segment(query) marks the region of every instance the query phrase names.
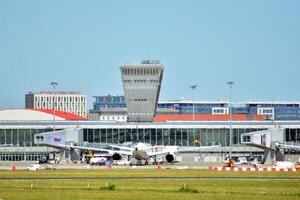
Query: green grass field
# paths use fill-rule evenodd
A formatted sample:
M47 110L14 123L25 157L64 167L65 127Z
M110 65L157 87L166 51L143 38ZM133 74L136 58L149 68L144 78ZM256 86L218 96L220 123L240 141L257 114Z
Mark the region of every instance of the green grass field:
M30 171L26 170L8 171L0 171L0 178L102 178L137 177L252 177L256 178L260 177L277 178L300 178L300 172L229 172L225 172L211 171L204 169L188 169L184 170L174 169L132 169L133 168L125 169L115 168L111 169L103 168L101 169L94 169L72 170L52 170Z
M268 173L264 172L260 173L238 172L217 172L205 170L189 170L163 169L159 170L155 169L99 169L97 170L60 170L48 171L46 170L34 172L26 171L0 171L0 178L104 178L99 180L24 180L20 181L12 180L2 180L0 183L0 199L4 200L9 199L53 199L58 200L62 199L66 200L71 199L157 199L161 200L168 199L172 200L179 199L183 200L186 199L300 199L300 181L296 180L217 180L106 180L106 178L131 177L229 177L245 177L292 178L300 178L300 172L286 172ZM106 185L115 185L115 190L110 190L106 189Z

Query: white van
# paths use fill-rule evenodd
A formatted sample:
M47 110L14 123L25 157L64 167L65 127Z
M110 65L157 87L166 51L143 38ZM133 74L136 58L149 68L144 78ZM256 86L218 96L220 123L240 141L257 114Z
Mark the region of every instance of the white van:
M277 161L274 165L275 167L280 168L291 168L295 167L294 163L287 161Z
M235 164L239 165L248 164L248 162L246 158L247 157L239 157L234 161L234 165Z
M102 165L106 162L104 161L107 161L107 157L105 157L102 155L95 155L90 159L89 163L92 165Z
M40 170L40 165L38 164L32 164L28 167L26 168L31 171L36 171Z

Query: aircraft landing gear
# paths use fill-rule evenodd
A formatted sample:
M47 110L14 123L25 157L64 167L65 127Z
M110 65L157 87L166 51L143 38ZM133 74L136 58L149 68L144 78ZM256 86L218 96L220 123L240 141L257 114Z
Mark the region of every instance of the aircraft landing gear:
M156 155L155 157L154 155L153 160L154 158L153 165L157 165L158 164L156 159Z

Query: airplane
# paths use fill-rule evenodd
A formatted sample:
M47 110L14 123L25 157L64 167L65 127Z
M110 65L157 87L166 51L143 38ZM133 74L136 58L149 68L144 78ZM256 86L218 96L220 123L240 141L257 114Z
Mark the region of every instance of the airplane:
M71 156L75 150L80 150L88 152L90 151L94 153L103 153L105 152L111 155L112 160L121 160L126 157L129 162L132 158L136 159L138 164L141 164L144 160L144 164L148 164L149 160L153 159L155 165L157 162L157 156L165 156L167 163L173 163L176 159L176 154L182 152L198 152L202 150L214 148L221 147L220 145L207 146L191 147L173 146L157 145L152 146L151 144L140 142L146 135L140 138L133 138L132 134L130 139L136 143L129 142L120 144L109 144L107 148L88 147L86 146L74 145L74 143L66 144L65 139L62 135L62 131L58 131L54 132L35 134L35 142L41 145L60 149L60 154L63 155L67 151L69 151ZM62 157L60 155L60 160Z
M220 145L193 147L169 146L160 145L158 146L155 145L153 146L147 143L138 142L136 143L124 143L121 145L117 145L113 144L107 145L113 149L100 148L81 146L70 145L55 143L49 143L44 145L49 146L60 149L72 150L77 149L86 151L97 152L106 152L111 155L112 160L122 160L124 156L127 156L127 159L130 160L134 157L137 161L137 164L141 164L143 160L146 166L151 158L154 160L153 164L157 164L157 156L165 156L167 163L174 163L176 159L176 154L183 152L198 152L202 150L211 149L221 147Z
M170 146L158 145L160 146L153 146L147 143L137 142L139 143L123 143L123 145L118 145L112 144L108 145L111 149L80 146L69 145L59 144L56 145L52 143L52 147L61 148L72 150L72 149L76 149L95 152L106 152L111 156L112 160L122 160L124 156L127 156L128 161L134 158L137 160L137 164L142 164L143 160L145 165L149 164L149 160L152 159L154 160L153 164L157 164L157 156L165 156L167 163L174 163L176 159L176 154L182 152L198 152L202 150L216 148L221 146L219 145L208 146L192 147Z

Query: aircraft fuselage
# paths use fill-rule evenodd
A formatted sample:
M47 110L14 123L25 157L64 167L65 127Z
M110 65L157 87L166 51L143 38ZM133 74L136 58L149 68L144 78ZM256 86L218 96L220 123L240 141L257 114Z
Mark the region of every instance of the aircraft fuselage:
M133 156L136 160L140 161L143 160L147 160L149 158L148 154L144 151L140 150L134 150L133 152Z

